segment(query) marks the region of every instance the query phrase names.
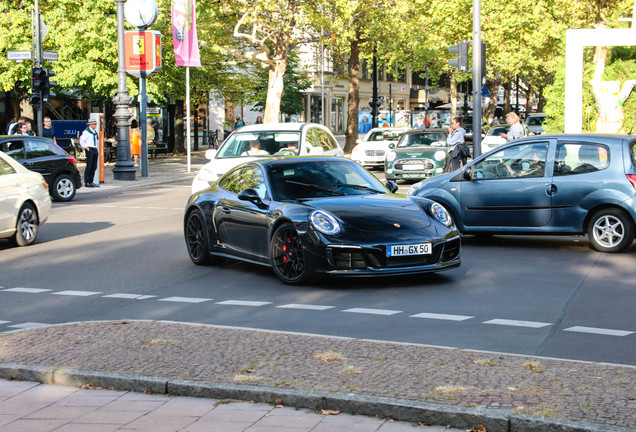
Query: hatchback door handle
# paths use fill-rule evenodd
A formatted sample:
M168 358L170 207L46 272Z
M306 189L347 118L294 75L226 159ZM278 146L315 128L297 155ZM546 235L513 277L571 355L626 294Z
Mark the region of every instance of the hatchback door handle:
M552 182L551 184L547 185L547 189L546 191L548 196L552 196L555 195L558 189Z

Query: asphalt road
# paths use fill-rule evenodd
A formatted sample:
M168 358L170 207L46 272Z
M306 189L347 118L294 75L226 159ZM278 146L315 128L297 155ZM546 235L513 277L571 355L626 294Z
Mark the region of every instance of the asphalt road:
M494 237L489 239L463 238L462 267L438 274L394 279L355 279L320 281L309 286L292 287L281 284L269 268L231 261L216 267L196 267L188 259L182 232L183 209L189 194L189 183L131 190L82 189L73 202L55 204L49 221L42 227L36 244L26 248L11 248L7 242L0 241L0 332L43 325L90 320L146 319L192 322L455 347L611 363L636 365L636 319L632 309L636 299L635 246L625 255L600 254L589 249L585 237Z

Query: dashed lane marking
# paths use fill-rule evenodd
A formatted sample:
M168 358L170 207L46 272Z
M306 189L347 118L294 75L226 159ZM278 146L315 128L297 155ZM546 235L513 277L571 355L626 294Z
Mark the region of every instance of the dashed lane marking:
M602 335L617 336L627 336L635 333L631 331L626 331L610 329L598 328L579 326L574 326L563 330L565 331L585 333Z
M244 306L257 307L272 304L272 302L254 301L231 300L230 300L219 302L215 304L226 305Z
M32 293L40 293L52 291L51 289L28 288L21 287L17 287L15 288L5 289L2 291L9 292Z
M313 310L319 311L331 309L335 308L335 306L318 305L304 304L287 304L285 305L277 306L277 308L290 309Z
M158 299L157 301L171 302L192 303L201 303L213 300L209 298L202 298L180 297L169 297L167 298Z
M353 308L344 310L342 311L344 312L363 314L367 314L382 315L388 316L398 314L402 312L402 311L389 310L381 309L359 308Z
M6 324L12 322L10 321L0 321L0 324Z
M418 313L409 317L415 318L419 318L439 320L462 321L474 318L473 316L453 315L449 314L427 313Z
M62 291L54 292L50 293L53 295L74 296L86 297L94 295L102 294L102 292L81 291L69 290L65 290L67 291Z
M105 295L101 297L109 298L130 299L139 300L143 300L158 297L154 295L145 295L133 294L119 293L115 293L117 294Z
M528 321L513 320L503 319L492 319L494 320L485 321L484 324L490 324L508 326L524 327L535 328L540 328L552 325L551 323L536 322Z

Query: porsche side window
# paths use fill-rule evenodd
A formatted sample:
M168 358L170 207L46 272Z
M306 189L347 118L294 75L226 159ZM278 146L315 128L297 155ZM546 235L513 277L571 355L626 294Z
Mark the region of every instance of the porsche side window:
M554 176L563 176L581 174L595 172L605 169L609 166L609 150L607 146L598 144L560 143L558 143L555 159Z
M541 177L545 175L545 168L548 146L548 142L542 143L522 144L504 149L475 164L473 168L473 179L478 180Z
M220 182L219 186L228 191L237 194L243 190L250 188L255 190L262 199L264 199L266 195L266 187L263 178L263 176L259 168L252 166L247 166L236 170L229 174Z

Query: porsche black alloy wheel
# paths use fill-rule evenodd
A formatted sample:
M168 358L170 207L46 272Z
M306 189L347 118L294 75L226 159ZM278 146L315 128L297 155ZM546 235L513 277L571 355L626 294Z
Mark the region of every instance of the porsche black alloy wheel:
M277 276L284 282L288 284L301 284L306 278L306 272L304 260L303 249L298 233L292 223L285 223L276 229L270 243L270 259L272 267Z
M207 265L213 263L209 252L209 245L207 235L205 228L205 222L204 217L200 210L194 209L188 216L185 228L185 239L189 255L194 264L199 265Z

